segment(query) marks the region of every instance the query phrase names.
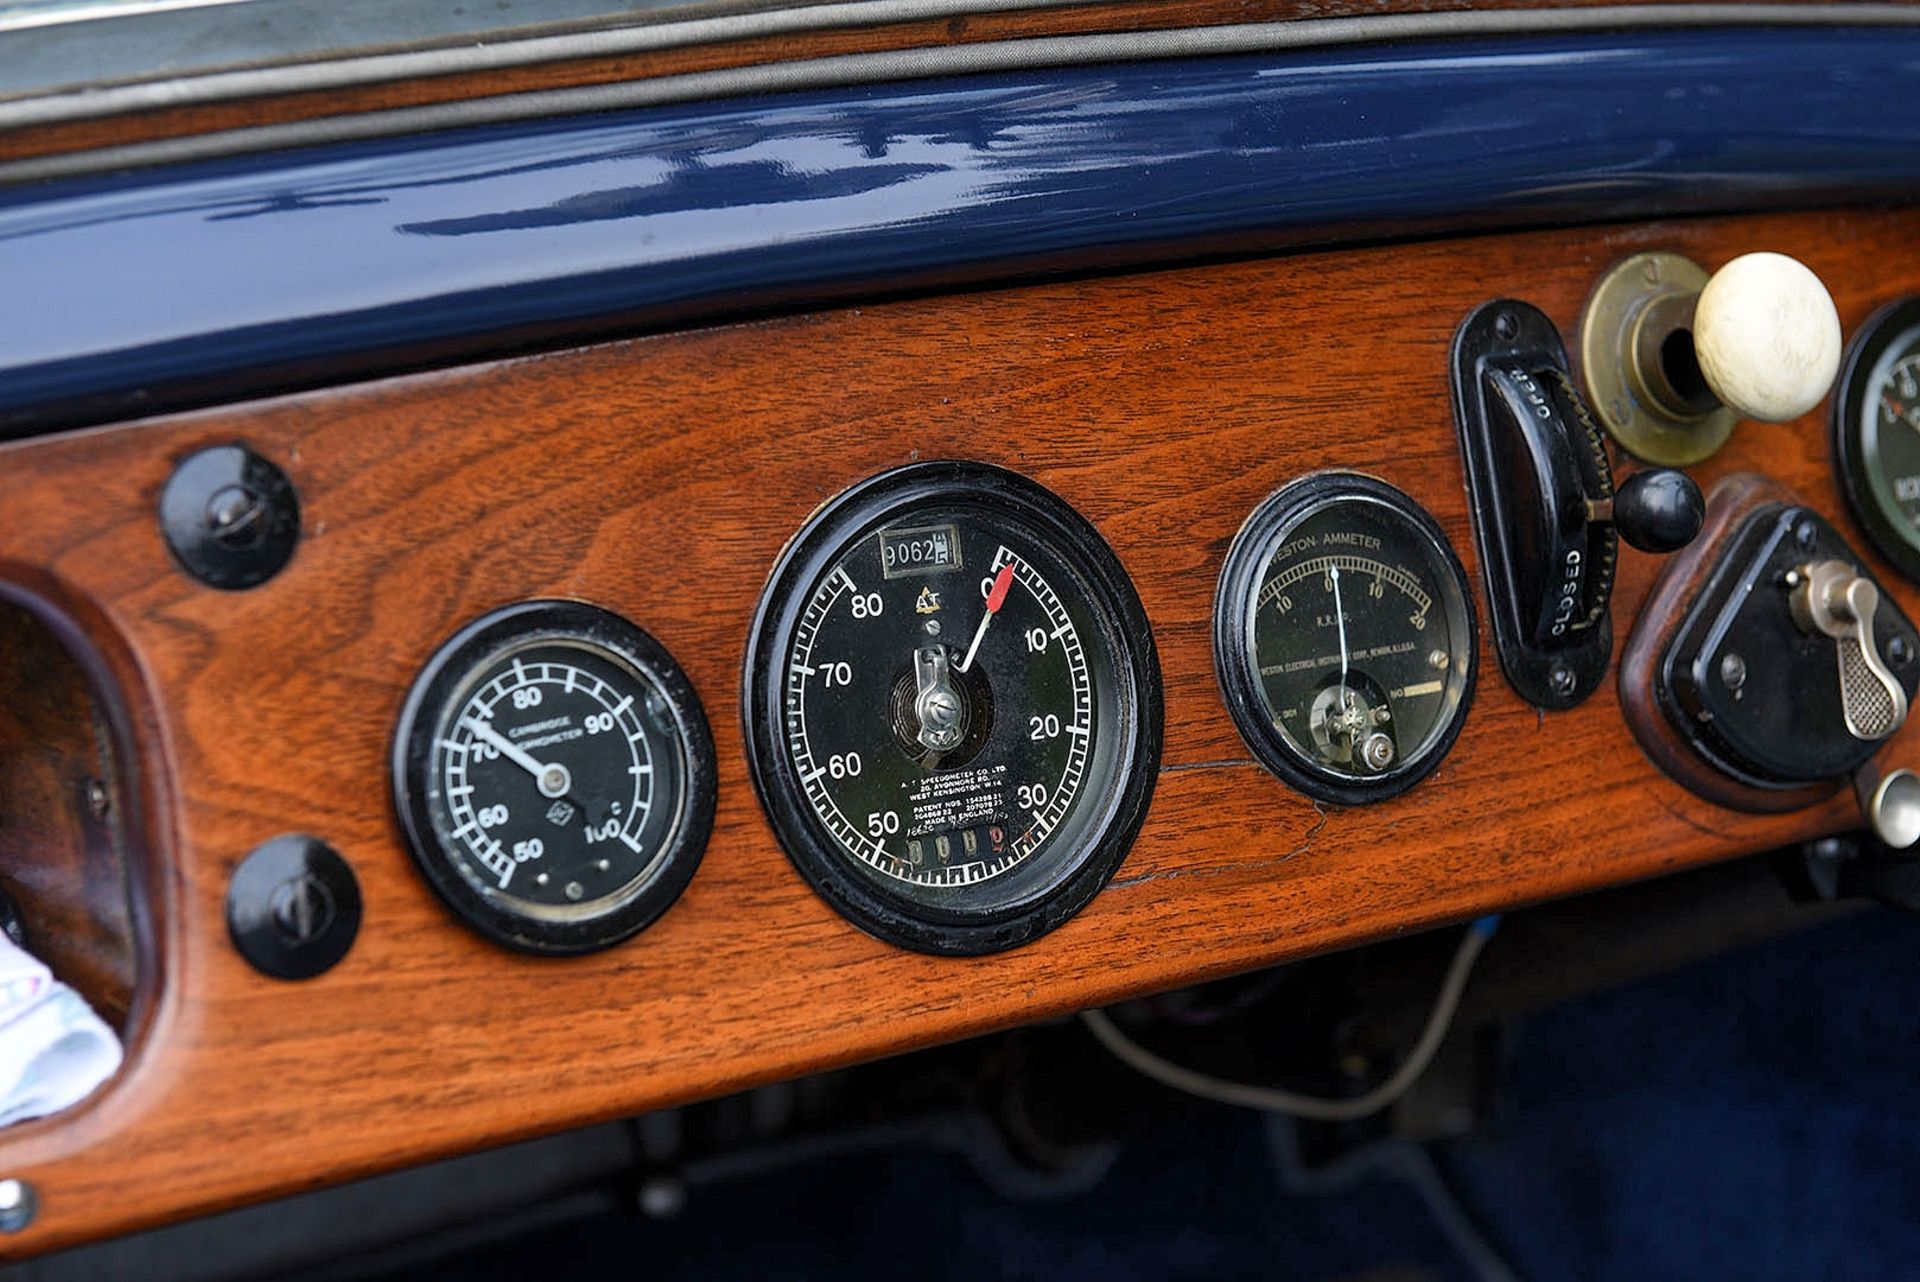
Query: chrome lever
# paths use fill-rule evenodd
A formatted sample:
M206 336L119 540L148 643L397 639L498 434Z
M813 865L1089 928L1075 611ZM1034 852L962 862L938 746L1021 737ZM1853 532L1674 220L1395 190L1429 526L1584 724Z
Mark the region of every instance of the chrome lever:
M1809 635L1823 635L1835 640L1843 719L1850 734L1865 743L1886 739L1903 725L1909 709L1907 695L1879 652L1872 628L1880 597L1876 584L1844 561L1830 560L1800 566L1787 575L1792 615L1800 628Z

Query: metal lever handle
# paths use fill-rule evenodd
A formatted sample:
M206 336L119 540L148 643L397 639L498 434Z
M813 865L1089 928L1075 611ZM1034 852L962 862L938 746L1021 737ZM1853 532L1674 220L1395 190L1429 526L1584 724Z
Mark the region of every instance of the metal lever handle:
M1789 574L1790 606L1796 622L1808 635L1824 635L1835 640L1843 717L1849 733L1865 743L1886 739L1903 725L1909 709L1906 693L1878 651L1872 623L1880 601L1876 584L1843 561L1831 560L1801 566Z

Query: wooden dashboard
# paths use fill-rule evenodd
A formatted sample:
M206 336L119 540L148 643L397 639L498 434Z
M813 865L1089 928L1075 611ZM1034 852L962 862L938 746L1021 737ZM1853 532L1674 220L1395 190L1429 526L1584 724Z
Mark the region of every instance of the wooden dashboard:
M1711 266L1761 247L1799 256L1827 281L1848 335L1878 305L1920 289L1920 213L1849 210L1494 236L1290 256L904 301L571 350L25 442L0 449L0 588L56 622L87 656L123 740L142 960L123 1075L78 1111L0 1133L0 1175L31 1178L43 1202L39 1222L0 1251L35 1251L473 1148L692 1099L1765 848L1858 824L1850 797L1784 815L1737 814L1698 799L1651 766L1623 722L1614 683L1574 711L1541 715L1507 689L1482 626L1477 692L1458 744L1432 778L1391 802L1343 811L1310 803L1255 764L1224 709L1211 662L1210 606L1228 541L1263 496L1314 468L1362 468L1400 486L1440 520L1485 611L1448 395L1448 343L1469 309L1501 294L1540 305L1571 340L1585 293L1608 264L1637 249L1675 249ZM861 934L808 889L776 844L747 776L739 717L743 648L770 566L813 509L857 480L914 459L983 459L1036 478L1094 522L1136 583L1157 639L1165 686L1165 751L1146 824L1114 881L1056 933L1006 954L955 960L907 953ZM388 750L408 684L442 640L482 612L531 596L579 597L650 630L686 669L711 721L719 758L718 816L704 861L683 898L637 939L581 959L526 958L492 946L458 925L413 869L389 800ZM171 466L194 449L236 440L278 461L300 490L305 534L288 569L259 589L227 594L197 586L170 561L154 512ZM222 902L241 857L281 833L312 833L337 847L359 876L366 910L357 944L337 968L300 984L260 976L230 944ZM1756 469L1787 485L1856 539L1832 477L1824 409L1794 424L1742 427L1697 479ZM1614 614L1619 652L1660 563L1624 550ZM1920 592L1874 561L1908 612L1920 611ZM1912 764L1918 731L1909 724L1885 755ZM0 855L15 868L37 857L17 842Z

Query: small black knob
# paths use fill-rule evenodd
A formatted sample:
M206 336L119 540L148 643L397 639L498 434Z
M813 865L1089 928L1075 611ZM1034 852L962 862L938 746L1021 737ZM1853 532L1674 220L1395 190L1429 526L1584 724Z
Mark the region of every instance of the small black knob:
M291 559L300 534L299 499L288 476L275 463L241 445L222 445L201 450L181 460L163 489L160 506L161 527L168 546L183 570L211 588L233 591L255 587L276 575Z
M1687 545L1700 533L1705 515L1705 502L1699 487L1686 473L1673 469L1649 469L1636 472L1618 487L1613 500L1613 522L1620 536L1635 549L1651 553L1670 553Z
M279 979L302 980L319 975L338 963L351 948L361 921L362 903L357 881L348 863L321 840L300 833L275 837L254 850L236 868L228 889L226 906L230 935L237 949L259 971Z

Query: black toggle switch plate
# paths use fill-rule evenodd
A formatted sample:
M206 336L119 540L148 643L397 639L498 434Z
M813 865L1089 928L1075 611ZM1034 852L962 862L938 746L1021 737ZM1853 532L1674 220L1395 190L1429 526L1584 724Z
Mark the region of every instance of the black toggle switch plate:
M1730 778L1755 789L1790 790L1848 775L1874 755L1884 741L1856 739L1846 727L1837 683L1834 640L1805 632L1791 617L1788 577L1799 565L1840 560L1880 586L1854 549L1825 519L1793 503L1768 503L1746 516L1679 624L1655 666L1654 694L1669 723L1693 750ZM1873 630L1878 650L1911 702L1920 683L1920 635L1881 586Z
M1471 312L1455 335L1451 373L1454 411L1466 470L1476 543L1502 672L1516 692L1539 708L1570 709L1591 695L1604 679L1613 648L1609 604L1618 538L1611 525L1593 518L1592 504L1608 504L1614 493L1603 443L1568 375L1568 358L1556 328L1540 310L1517 300L1495 300Z

